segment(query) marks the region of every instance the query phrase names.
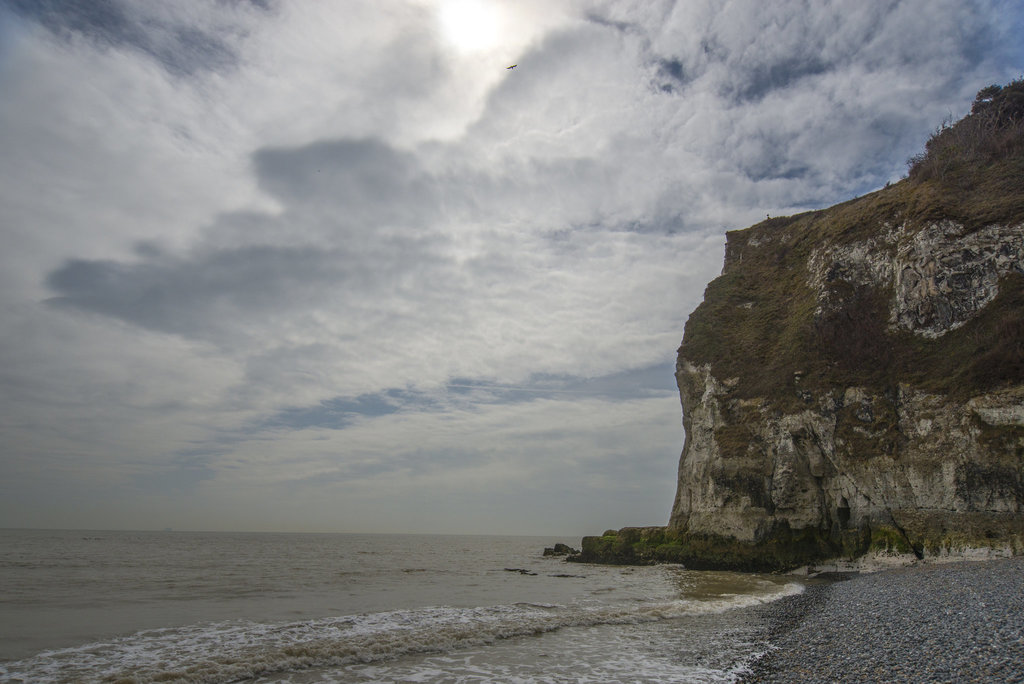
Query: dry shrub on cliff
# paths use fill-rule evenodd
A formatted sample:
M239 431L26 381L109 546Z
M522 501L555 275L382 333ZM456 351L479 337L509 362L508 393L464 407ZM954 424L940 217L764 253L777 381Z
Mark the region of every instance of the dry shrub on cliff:
M1024 150L1024 80L1017 80L1005 86L991 85L979 91L970 114L955 123L944 122L927 141L924 152L908 159L909 177L912 181L919 182L935 179L945 181L962 169L1013 156Z

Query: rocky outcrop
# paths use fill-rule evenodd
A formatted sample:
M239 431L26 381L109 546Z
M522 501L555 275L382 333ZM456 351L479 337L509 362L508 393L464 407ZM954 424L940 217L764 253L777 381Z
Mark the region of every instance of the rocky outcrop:
M921 155L912 158L908 178L881 190L822 211L772 219L728 235L723 273L708 285L702 304L688 318L676 365L686 439L679 467L677 492L668 527L630 528L585 538L579 560L620 563L674 561L693 567L774 570L873 553L933 556L1024 553L1024 183L1024 80L981 90L969 116L936 132Z
M918 231L908 231L906 225L896 226L883 225L877 236L845 245L830 244L813 251L809 262L810 285L814 288L822 308L842 306L842 302L831 301L829 284L839 279L852 285L892 289L889 324L931 338L938 337L966 323L997 296L999 279L1011 273L1024 271L1024 233L1020 226L991 225L969 233L964 225L945 219Z
M729 234L724 273L709 285L703 303L689 319L676 366L686 436L670 523L666 528L628 528L585 539L577 560L614 563L681 562L693 568L780 570L836 558L855 558L871 551L931 556L1019 553L1024 550L1024 222L975 226L947 219L925 222L880 220L875 231L849 231L849 210L884 206L895 216L891 195L908 191L903 186L871 195L843 208L769 222Z
M834 219L826 214L782 227L763 224L729 236L724 274L709 287L705 303L690 319L676 368L687 437L680 464L678 489L667 534L684 546L693 539L718 541L675 554L675 559L706 566L729 566L721 557L743 549L751 565L777 569L837 556L854 557L875 548L924 555L953 555L983 548L999 554L1024 551L1024 307L1024 223L971 227L954 221L880 223L875 234L859 239L812 229ZM745 333L773 338L772 359L742 344ZM776 311L787 308L792 318L771 323L756 319L759 307ZM753 268L763 277L759 292L733 271ZM786 291L772 291L773 278L790 282ZM771 386L758 381L765 373L777 379ZM800 249L810 230L816 244ZM736 360L750 351L749 364Z
M557 543L552 547L546 547L543 551L543 556L572 556L580 553L580 551L569 546L563 543Z

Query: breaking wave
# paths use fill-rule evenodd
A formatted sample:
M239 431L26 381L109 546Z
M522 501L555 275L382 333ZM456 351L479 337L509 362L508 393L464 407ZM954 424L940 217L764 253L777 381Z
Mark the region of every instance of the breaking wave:
M474 608L421 608L275 624L235 621L144 631L129 636L77 647L46 651L24 660L0 663L0 678L8 682L75 682L80 681L213 683L237 681L268 674L381 661L411 654L448 652L467 647L482 646L513 637L547 633L569 627L636 624L725 611L768 602L803 591L801 584L775 585L768 593L724 596L709 600L635 601L622 604L586 604L567 606L524 603Z

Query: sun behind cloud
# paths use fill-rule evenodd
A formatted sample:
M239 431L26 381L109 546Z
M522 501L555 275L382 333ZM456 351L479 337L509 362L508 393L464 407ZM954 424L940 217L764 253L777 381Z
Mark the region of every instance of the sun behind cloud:
M459 52L473 52L482 51L494 46L499 40L499 29L501 21L501 13L499 7L487 0L447 0L439 6L438 16L442 36Z

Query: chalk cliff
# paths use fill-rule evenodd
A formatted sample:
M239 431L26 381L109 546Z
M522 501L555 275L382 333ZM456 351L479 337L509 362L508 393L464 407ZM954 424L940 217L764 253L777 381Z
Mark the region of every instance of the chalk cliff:
M669 528L678 537L721 538L702 558L709 563L726 548L774 567L836 555L856 555L880 546L920 554L953 553L980 547L1024 549L1024 223L993 224L974 229L954 220L881 222L877 234L857 239L821 235L813 223L831 221L827 213L787 225L765 225L729 235L725 273L709 287L703 306L692 316L678 357L677 372L687 435ZM757 280L742 272L756 261Z
M728 234L724 270L706 289L704 300L687 321L676 369L686 435L674 505L667 528L630 528L584 539L582 559L624 562L671 559L698 568L783 569L836 557L856 557L875 550L931 555L1024 552L1024 82L982 90L970 116L937 132L902 182L830 209L774 219Z

